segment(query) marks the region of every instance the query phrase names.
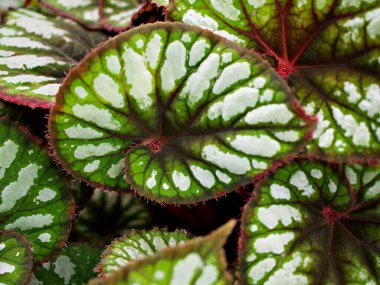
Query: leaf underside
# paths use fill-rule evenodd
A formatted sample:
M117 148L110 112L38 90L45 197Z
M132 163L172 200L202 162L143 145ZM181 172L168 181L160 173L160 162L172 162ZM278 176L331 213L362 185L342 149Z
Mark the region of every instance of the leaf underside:
M142 195L159 202L176 203L188 203L208 199L233 190L238 185L252 182L252 178L270 167L274 161L293 155L303 145L312 125L300 114L292 95L280 77L263 61L257 56L205 31L179 23L157 23L139 27L116 37L97 49L81 64L71 71L59 92L56 105L52 110L49 122L52 145L59 159L65 168L78 178L93 184L115 189L126 189L123 173L124 168L125 179Z
M167 247L160 251L155 255L129 263L124 267L114 273L108 275L102 279L97 279L93 280L88 284L95 285L107 284L112 285L126 285L133 284L148 285L155 284L159 285L174 284L224 285L231 284L231 276L227 271L223 248L224 243L234 227L235 222L231 221L206 237L196 238L189 241L177 247Z
M146 203L142 200L129 193L124 195L114 192L107 192L96 188L90 200L83 210L79 212L74 224L74 231L80 238L92 243L107 244L113 239L125 233L126 231L134 229L146 228L150 224L151 218Z
M106 38L99 33L86 31L75 23L67 20L63 21L31 10L19 9L7 13L3 24L0 25L0 98L11 102L32 107L50 108L54 102L56 93L68 70L84 57L89 50Z
M66 248L53 260L43 264L42 266L33 271L32 277L30 285L53 285L86 284L92 278L97 276L95 268L100 259L101 249L87 244L73 243Z
M36 142L26 130L19 128L16 124L0 118L0 230L15 231L25 235L32 244L34 259L39 262L53 253L66 241L71 223L71 217L73 210L73 200L60 173L50 159L45 149L40 146Z
M116 271L131 262L148 256L152 256L164 248L169 247L174 247L180 245L185 241L189 239L185 231L178 230L171 232L155 229L148 231L137 231L129 233L126 235L113 241L112 244L107 247L103 255L99 269L102 274L108 274Z
M208 29L247 48L263 53L295 90L295 94L305 108L306 112L318 116L318 124L312 140L308 145L307 154L324 160L337 161L368 160L380 155L380 2L376 0L356 1L334 0L319 1L303 0L262 0L257 1L245 0L174 0L169 7L168 17L176 21L180 21Z
M29 242L21 235L14 232L4 231L0 231L0 284L8 285L19 284L27 284L30 277L31 272L33 265L31 246Z
M240 263L242 284L296 284L301 285L322 284L377 284L380 279L380 246L379 242L380 232L380 166L374 167L354 165L332 165L317 161L299 160L281 168L257 186L256 194L246 207L242 219L243 234L241 239Z

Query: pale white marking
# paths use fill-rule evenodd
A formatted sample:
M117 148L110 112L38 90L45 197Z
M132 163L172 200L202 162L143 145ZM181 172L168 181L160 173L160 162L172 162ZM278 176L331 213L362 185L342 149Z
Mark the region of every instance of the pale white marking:
M157 172L158 171L154 170L151 172L151 176L150 176L148 180L147 178L146 184L149 189L152 189L156 184L156 178Z
M14 265L4 262L1 262L0 260L0 275L7 273L13 273L16 268Z
M149 41L146 46L146 48L145 55L149 65L152 69L156 69L158 64L161 51L163 45L163 41L162 37L158 34L156 33Z
M40 241L45 243L47 242L51 242L51 235L48 233L43 233L39 235L38 238Z
M203 14L192 9L189 9L183 16L182 20L183 22L191 25L198 26L202 28L207 29L214 31L218 28L218 23L212 18L207 15L201 15Z
M57 193L57 192L49 188L42 188L44 189L40 190L38 196L36 196L36 200L44 202L47 202L52 200L56 197Z
M241 80L246 79L250 76L251 72L250 68L249 63L245 62L236 62L232 64L223 69L222 73L220 75L216 81L213 88L213 92L216 94L220 94L224 91L229 88L234 84Z
M302 216L299 210L291 206L287 205L272 205L267 208L260 207L258 210L258 218L263 225L270 229L274 229L281 222L283 226L288 226L294 222L292 221L301 222Z
M213 173L198 166L192 165L190 165L190 168L192 172L195 177L203 186L207 188L211 188L215 183L215 178L213 174Z
M343 129L345 130L345 136L349 136L348 137L352 136L354 144L361 146L369 146L370 138L370 133L368 129L368 128L364 122L361 122L359 125L353 116L348 114L349 115L344 115L340 109L334 106L332 106L333 114L334 118L339 126Z
M319 138L319 142L318 145L323 148L325 148L330 147L333 141L334 137L334 129L332 128L330 128L325 131L325 132L321 134Z
M363 176L363 180L364 184L368 184L370 182L379 174L379 171L366 171Z
M153 76L150 71L146 68L145 63L145 58L141 55L137 53L131 48L125 47L123 55L124 63L133 62L133 64L125 64L125 74L127 83L131 86L129 92L129 96L132 96L137 102L141 110L148 110L152 106L153 102L152 98L148 95L153 92Z
M212 120L219 117L221 115L226 122L233 117L243 112L249 108L253 108L256 104L258 100L259 96L258 90L254 88L247 87L243 87L225 96L223 100L216 103L211 106L208 112L208 117Z
M96 7L96 9L85 11L83 14L84 19L90 21L95 22L99 21L99 11Z
M110 143L102 143L98 145L96 145L90 144L78 146L74 152L74 157L78 159L84 159L95 156L103 156L116 151L120 149L121 145L114 145Z
M31 38L25 37L1 37L0 40L0 45L10 47L24 48L35 49L39 49L48 50L52 48L46 45L45 45L40 42L29 39Z
M52 77L49 77L37 75L30 75L25 74L21 75L11 76L7 77L3 77L3 80L9 82L7 83L12 83L16 84L21 83L37 83L49 81L55 81L56 79Z
M256 264L249 270L248 275L254 282L256 282L262 279L265 275L266 274L274 268L276 264L276 260L273 258L267 258L261 261Z
M94 88L97 94L106 101L110 103L113 107L118 108L123 108L125 105L125 99L123 94L122 93L122 88L113 78L108 75L104 73L99 73L95 79L94 80Z
M190 185L190 178L181 172L175 170L172 174L172 178L175 186L181 190L182 191L186 191L189 189Z
M273 184L270 186L270 190L271 196L275 199L283 199L288 200L291 198L291 194L288 188L284 186L277 184Z
M147 255L153 255L154 253L151 248L149 244L143 239L142 238L138 240L139 244L139 245L141 249L145 251Z
M367 35L372 39L378 39L379 36L380 38L380 8L378 8L371 11L367 12L364 16L367 22L368 21L369 22L367 26Z
M334 194L337 190L337 186L334 181L333 182L330 178L329 180L328 188L330 192L330 193Z
M234 21L239 20L239 17L241 13L240 10L235 7L234 4L233 0L211 0L212 7L223 15L223 17L227 17L226 18Z
M198 279L196 281L194 285L214 285L218 278L219 272L219 270L212 264L208 264L202 267L202 272Z
M0 75L7 75L10 74L6 71L0 71Z
M121 65L119 59L119 57L115 55L109 55L105 57L106 63L106 65L108 70L115 75L119 75L121 70Z
M256 9L259 8L263 7L266 3L266 0L248 0L248 2L252 7Z
M0 28L0 34L4 36L16 36L16 35L18 36L23 34L23 33L12 28L5 27L1 27L3 28ZM13 54L15 54L14 51Z
M38 176L38 171L42 167L34 163L33 163L24 167L19 171L17 179L13 182L4 187L1 193L1 197L2 201L0 205L0 213L6 212L10 210L15 206L17 201L26 196L31 187L34 185L35 181Z
M258 226L256 225L251 225L250 230L252 232L256 232L258 230Z
M226 174L218 170L217 169L216 174L217 178L221 181L226 184L230 183L232 179Z
M60 65L65 65L65 62L56 60L52 57L47 56L27 55L17 55L13 56L1 58L0 59L0 65L4 65L11 69L24 69L22 70L37 68L35 67L48 66L49 64Z
M85 7L91 5L93 1L89 0L57 0L58 4L59 4L63 7L68 9L72 9L81 7Z
M95 160L85 165L84 170L85 173L91 173L95 171L99 168L100 162L100 160Z
M263 238L259 238L255 240L253 245L257 252L258 253L269 253L282 254L285 250L286 245L291 241L293 240L295 236L293 232L285 232L287 233L275 234L277 233L270 234L267 236Z
M244 45L245 43L245 41L237 36L227 31L223 30L217 30L219 31L214 31L214 33L227 39L231 41L240 45Z
M380 181L378 181L366 191L365 196L366 199L370 199L377 198L377 197L380 193Z
M304 107L304 111L305 109L306 114L310 115L314 115L315 109L315 102L311 102L309 103L305 106ZM319 122L319 117L318 120ZM314 132L316 132L315 130ZM323 116L323 113L322 114Z
M202 38L194 43L190 51L189 56L189 66L194 66L200 62L200 60L202 60L205 55L206 51L210 46L210 45L206 40Z
M0 251L4 249L6 246L4 243L0 243Z
M260 102L263 103L269 102L272 101L273 97L273 90L269 89L267 89L262 93L264 94L260 96Z
M322 176L322 172L318 169L312 169L311 171L311 175L313 178L320 179Z
M183 77L186 73L186 58L187 54L186 49L182 42L177 40L169 44L166 50L166 58L160 72L161 78L161 87L165 92L169 92L173 90L176 85L176 81Z
M5 173L6 169L8 169L15 159L17 155L19 147L16 143L11 140L6 140L3 145L3 146L0 147L0 180L3 178Z
M315 192L312 185L310 185L309 181L306 176L304 172L300 170L297 171L297 172L293 174L290 180L290 183L295 186L298 190L302 191L302 196L304 196L311 197Z
M139 7L132 9L119 13L114 14L108 18L113 22L114 22L125 25L129 23L130 23L132 15L136 12L138 11Z
M121 173L122 172L124 159L119 160L116 164L112 164L112 165L108 171L107 170L107 175L111 178L115 178L119 176Z
M376 84L371 84L366 90L365 96L366 98L362 100L359 104L359 108L364 111L366 111L369 116L372 117L380 113L380 86Z
M268 104L270 105L265 105L257 108L251 111L246 115L245 119L246 123L252 125L262 123L268 123L281 124L283 125L288 123L294 116L292 112L288 108L285 104Z
M253 168L258 169L266 169L268 166L266 162L255 160L257 159L252 159L251 161Z
M154 274L155 279L158 280L163 280L165 276L165 275L164 271L158 270L156 270Z
M32 91L32 93L37 94L39 94L49 96L55 96L58 92L61 85L59 84L48 84Z
M144 43L145 42L141 39L140 39L135 42L137 43L135 43L137 48L140 49L143 47Z
M357 103L361 98L361 96L357 89L356 85L352 83L348 82L344 82L344 90L348 95L347 100L351 103Z
M191 38L189 34L186 33L182 35L181 40L182 41L186 43L189 43L191 40Z
M95 129L87 127L82 127L82 126L78 124L65 129L65 132L68 138L69 138L77 139L75 138L87 139L100 138L104 135L100 132L95 130Z
M80 98L83 99L87 97L88 96L88 92L87 91L84 87L80 86L76 86L74 89L74 93Z
M351 184L356 184L357 182L358 181L356 172L351 168L347 166L346 165L345 172L346 170L346 175Z
M228 63L232 61L232 53L228 52L229 53L223 53L222 56L222 62L224 63Z
M158 251L168 246L166 244L165 241L161 238L163 237L154 237L153 240L153 244L157 250Z
M112 115L107 109L99 108L93 105L87 104L83 105L77 104L75 104L72 109L74 115L87 121L92 122L101 127L107 128L113 130L120 130L121 126L121 125L118 121L114 119Z
M70 282L75 273L75 269L76 265L71 261L70 257L64 255L60 255L56 260L53 265L54 267L54 271L59 277L64 279L64 284L66 285L73 284Z
M283 141L288 142L295 142L299 140L299 133L296 131L284 131L280 132L276 132L274 133L275 137Z
M211 80L212 80L217 76L220 59L219 55L215 54L211 54L204 60L195 73L192 74L188 79L185 86L181 92L179 96L182 99L188 96L188 101L190 106L194 106L203 96L204 92L209 88L211 84Z
M253 86L258 89L260 89L264 87L266 83L267 80L263 77L258 77L254 79L253 82Z
M241 135L237 135L234 140L230 142L232 146L236 149L241 151L246 154L252 155L256 155L266 157L272 157L280 151L281 147L279 143L268 136L264 135L255 136Z
M44 227L52 224L54 220L54 217L50 214L34 214L36 215L24 216L19 218L12 223L5 225L5 230L11 230L18 229L22 231L24 231L37 228L42 228Z
M220 150L217 146L213 145L206 145L203 149L201 154L202 158L222 168L227 169L230 173L241 175L247 173L250 169L250 165L249 160L245 157L240 157L234 154L228 152L224 152Z

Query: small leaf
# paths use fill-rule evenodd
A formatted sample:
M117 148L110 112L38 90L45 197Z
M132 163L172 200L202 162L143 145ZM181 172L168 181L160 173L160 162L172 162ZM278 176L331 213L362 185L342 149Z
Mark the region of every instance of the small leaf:
M241 240L240 260L242 284L366 284L376 284L380 278L380 267L378 261L380 257L380 167L352 165L332 165L316 161L300 160L284 166L257 186L256 193L245 209L242 220L243 234Z
M169 232L162 230L155 229L148 231L135 231L113 241L112 244L107 247L103 255L99 269L102 274L108 274L113 272L128 264L132 261L138 260L148 256L152 256L164 248L169 247L174 247L180 245L185 241L189 239L187 233L183 231L177 230L173 232Z
M53 285L85 284L92 278L97 276L95 268L100 259L101 253L101 249L87 244L73 243L63 250L64 251L53 260L42 265L42 267L35 269L33 273L30 285Z
M40 0L41 5L46 8L50 10L60 17L64 17L74 21L88 28L93 29L97 29L101 28L100 21L98 5L99 0L77 0L73 1L61 0Z
M177 247L167 247L157 253L156 255L132 262L114 273L107 275L103 280L99 279L93 280L88 284L130 285L134 284L147 285L155 284L159 285L174 284L226 285L231 283L232 278L227 271L225 258L223 250L223 246L232 230L236 221L231 221L208 236L193 239Z
M14 232L4 231L0 231L0 284L8 285L15 284L27 284L30 278L30 276L33 265L32 253L30 244L24 236Z
M103 245L108 243L114 238L123 234L129 230L134 229L145 228L150 224L151 218L146 203L132 194L121 195L115 192L107 192L96 188L91 198L91 199L83 210L79 212L74 224L74 232L80 240L85 240L89 242Z
M99 0L99 7L101 15L101 21L104 28L111 31L120 32L125 30L131 27L132 16L138 11L141 7L137 0Z
M83 62L69 74L58 95L57 103L51 113L49 124L52 145L63 166L76 177L93 184L115 189L127 189L121 170L125 169L125 178L140 194L159 202L176 203L189 203L207 199L231 191L240 184L251 183L252 178L270 167L274 161L294 155L303 144L311 129L311 124L301 115L289 90L279 76L259 57L207 32L178 23L157 23L136 28L114 38L96 50Z
M65 75L70 68L76 65L78 61L82 59L90 49L106 38L99 33L88 32L73 22L60 20L34 11L23 9L7 12L4 22L0 27L0 99L32 107L49 108L54 103L56 94Z
M60 173L50 159L45 149L40 146L25 129L20 129L16 124L0 118L0 230L12 230L26 235L32 245L35 260L39 262L53 253L66 241L71 223L71 217L74 209L72 198Z
M332 161L372 160L374 155L380 156L380 40L380 1L373 0L365 1L347 1L343 0L313 1L300 0L288 1L266 0L243 0L239 1L225 0L174 0L170 6L168 14L169 18L205 28L243 46L263 53L276 68L279 74L289 81L290 86L295 88L295 93L307 112L318 117L318 124L312 140L308 146L308 155Z

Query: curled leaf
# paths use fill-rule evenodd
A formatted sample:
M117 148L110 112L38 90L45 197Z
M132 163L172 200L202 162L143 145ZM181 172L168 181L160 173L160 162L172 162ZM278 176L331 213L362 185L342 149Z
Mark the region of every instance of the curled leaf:
M257 186L256 194L245 208L242 221L243 234L241 239L240 262L242 284L322 284L376 284L380 277L379 259L380 255L380 166L374 167L354 165L332 165L316 161L299 160L281 168Z
M4 231L0 231L0 284L8 285L17 284L27 284L30 278L31 272L33 265L33 260L32 256L31 245L23 235L18 234L14 232Z
M45 149L40 146L28 132L15 124L4 119L0 119L0 230L13 231L24 234L32 244L34 259L39 262L59 249L62 244L66 242L73 212L73 200L62 176L50 159Z
M93 52L76 68L71 71L59 92L56 105L52 110L49 123L52 145L62 165L76 177L93 184L115 189L126 189L124 177L140 194L160 202L175 203L189 203L212 198L233 190L237 185L250 183L253 177L268 169L276 161L293 155L303 146L311 128L311 123L300 112L289 90L279 76L259 57L206 31L178 23L156 23L131 30L114 38Z

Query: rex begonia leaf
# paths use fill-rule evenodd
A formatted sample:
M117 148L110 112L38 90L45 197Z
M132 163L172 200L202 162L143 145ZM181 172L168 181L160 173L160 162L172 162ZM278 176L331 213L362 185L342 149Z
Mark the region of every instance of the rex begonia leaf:
M380 166L336 165L318 161L298 160L279 169L272 175L258 184L255 195L247 205L243 214L240 256L241 280L242 284L288 284L307 285L318 284L322 285L339 284L378 284L380 277Z
M204 30L197 29L181 23L154 23L131 30L112 39L94 51L81 64L71 71L60 90L49 120L51 143L58 158L64 167L76 177L92 184L117 189L126 189L123 175L138 193L156 201L171 203L189 203L211 198L233 190L238 185L252 182L252 178L270 167L273 162L293 155L303 146L313 124L300 111L297 103L281 78L258 56Z
M29 285L84 285L91 279L97 276L96 267L100 260L101 256L101 249L87 244L77 243L72 243L66 248L56 257L52 260L35 269L33 272L31 282Z
M116 271L130 262L149 256L152 256L164 248L169 247L174 247L180 245L189 238L186 232L179 230L172 232L165 231L165 230L154 229L147 231L137 231L131 232L124 236L113 241L111 245L108 246L103 254L102 260L99 266L99 271L103 274L108 274Z
M15 285L13 284L22 285L27 284L30 278L33 265L33 261L32 254L31 245L23 235L18 234L14 232L4 231L0 231L0 284L5 285Z
M308 154L319 158L333 161L364 160L380 153L380 2L376 0L351 1L343 0L330 0L322 1L300 0L175 0L169 7L169 18L208 29L249 49L253 48L269 57L281 75L295 88L295 93L307 112L318 116L318 126L308 147Z
M131 27L132 21L132 17L140 8L140 3L136 0L99 0L99 4L102 26L108 30L119 32L127 29Z
M233 229L235 222L231 221L205 237L201 237L190 240L177 247L167 247L163 249L156 254L133 262L129 262L127 266L123 267L115 272L98 279L93 280L88 284L95 285L101 285L105 284L112 285L133 285L137 284L144 285L149 285L153 284L160 285L194 284L199 285L227 285L232 283L232 279L227 270L223 246L227 238Z
M101 28L99 11L98 4L99 0L40 0L41 5L51 11L58 16L66 18L75 21L85 27L92 29L97 29Z
M26 9L19 9L7 12L3 22L0 26L0 98L11 102L32 107L50 108L54 104L56 94L68 70L86 55L88 51L106 37L96 32L90 32L82 28L72 21L59 19Z
M42 148L28 132L17 125L4 119L0 119L0 230L13 231L26 235L28 239L32 244L34 259L39 262L59 249L62 244L66 241L71 223L71 218L74 208L73 201L64 179L48 155L46 149Z
M146 202L130 193L122 194L115 192L110 192L99 189L95 189L89 201L82 211L80 211L74 223L74 231L80 240L85 240L88 242L100 244L107 244L113 239L132 229L140 229L145 228L151 223L151 217Z

